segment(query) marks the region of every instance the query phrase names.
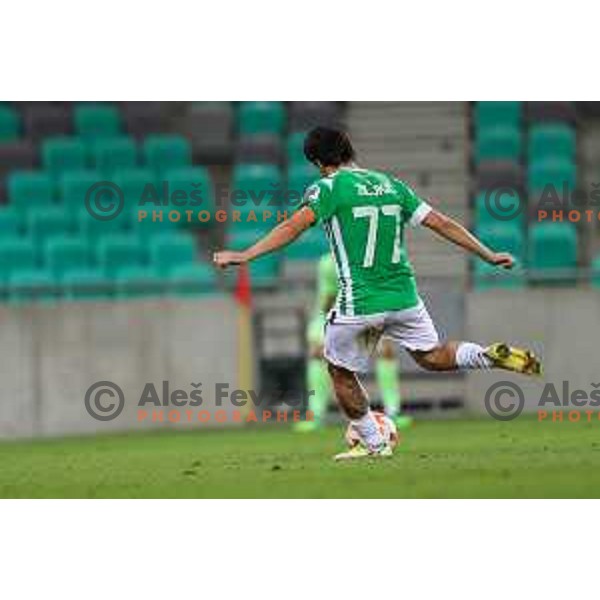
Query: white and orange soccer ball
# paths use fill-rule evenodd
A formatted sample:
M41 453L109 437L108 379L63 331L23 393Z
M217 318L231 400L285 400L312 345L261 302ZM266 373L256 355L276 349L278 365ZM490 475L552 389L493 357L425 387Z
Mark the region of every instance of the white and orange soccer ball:
M376 420L382 436L388 445L393 449L395 449L399 442L399 437L396 425L391 419L381 412L373 412L374 417ZM358 433L353 426L349 424L345 434L345 440L349 448L351 449L363 443Z

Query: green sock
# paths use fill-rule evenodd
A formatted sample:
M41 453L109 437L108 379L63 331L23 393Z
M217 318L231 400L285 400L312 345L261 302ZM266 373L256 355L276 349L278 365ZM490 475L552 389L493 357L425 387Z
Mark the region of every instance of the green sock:
M321 422L326 412L330 395L330 377L325 362L320 359L313 358L309 360L307 368L307 387L309 392L314 392L309 399L309 408L314 414L315 422Z
M377 382L385 409L388 416L393 417L399 413L401 408L401 395L399 381L399 374L396 362L394 359L379 358L376 362L376 376Z

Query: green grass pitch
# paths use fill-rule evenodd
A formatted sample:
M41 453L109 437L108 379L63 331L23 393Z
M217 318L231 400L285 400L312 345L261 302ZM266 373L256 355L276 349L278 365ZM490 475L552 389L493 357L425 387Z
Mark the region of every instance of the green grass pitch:
M596 423L539 423L531 418L508 423L474 420L421 422L407 434L403 449L390 460L335 464L330 457L342 449L342 427L331 428L321 433L304 435L294 434L288 429L274 427L202 432L168 432L26 442L8 442L0 444L0 497L89 498L355 498L538 498L600 497L600 425Z

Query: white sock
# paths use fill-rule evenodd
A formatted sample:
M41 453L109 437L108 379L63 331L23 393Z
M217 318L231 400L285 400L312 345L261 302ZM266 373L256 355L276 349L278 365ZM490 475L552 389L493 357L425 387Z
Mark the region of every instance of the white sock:
M359 434L369 450L376 450L380 448L384 442L376 422L370 409L367 414L363 417L361 419L352 421L353 426Z
M469 342L464 342L459 345L456 352L456 363L460 370L488 370L492 368L493 364L491 360L484 355L485 349L481 346L477 344Z

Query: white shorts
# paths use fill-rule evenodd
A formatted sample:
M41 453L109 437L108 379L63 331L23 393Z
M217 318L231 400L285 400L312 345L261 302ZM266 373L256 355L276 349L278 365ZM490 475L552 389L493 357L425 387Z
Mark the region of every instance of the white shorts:
M422 302L417 306L410 309L372 315L348 317L331 314L325 329L325 358L332 364L346 369L350 371L363 373L368 371L381 339L385 337L410 351L430 351L439 345L439 335L425 306Z

